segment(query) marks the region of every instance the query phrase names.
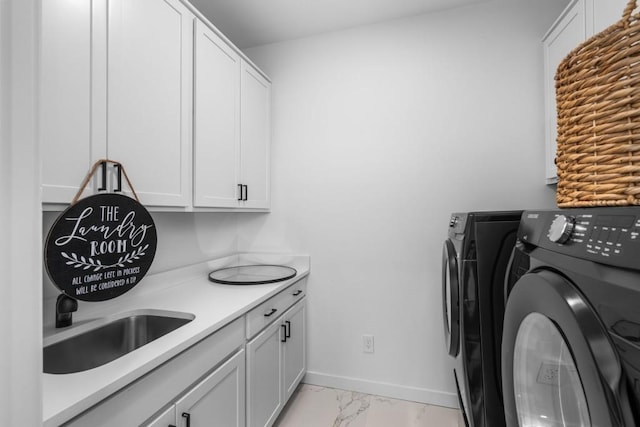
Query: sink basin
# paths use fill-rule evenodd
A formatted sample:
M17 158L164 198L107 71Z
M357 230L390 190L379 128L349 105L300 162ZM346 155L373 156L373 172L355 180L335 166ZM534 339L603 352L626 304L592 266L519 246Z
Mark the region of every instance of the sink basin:
M186 313L173 313L169 315L140 313L128 315L111 321L105 324L44 347L43 352L44 372L52 374L63 374L79 372L101 366L161 337L193 320L194 316Z

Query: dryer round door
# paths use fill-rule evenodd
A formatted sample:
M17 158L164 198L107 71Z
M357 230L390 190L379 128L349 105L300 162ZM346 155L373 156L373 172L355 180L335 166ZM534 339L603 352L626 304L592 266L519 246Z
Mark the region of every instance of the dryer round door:
M622 408L629 408L625 393L619 394L622 372L618 357L602 324L593 310L575 286L563 277L550 271L541 270L525 274L515 285L508 299L505 315L502 348L502 366L504 402L507 425L524 427L543 426L621 427L626 425Z
M444 242L443 253L442 278L443 318L444 316L444 331L446 343L449 355L453 357L457 357L459 350L460 331L459 288L458 265L455 249L453 243L448 239Z

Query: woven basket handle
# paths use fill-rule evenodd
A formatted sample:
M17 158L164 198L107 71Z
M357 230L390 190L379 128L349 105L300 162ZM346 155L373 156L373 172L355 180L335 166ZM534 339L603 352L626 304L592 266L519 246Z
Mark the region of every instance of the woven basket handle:
M637 0L629 0L629 1L624 10L622 20L628 22L632 19L631 18L632 12L636 9L637 5Z

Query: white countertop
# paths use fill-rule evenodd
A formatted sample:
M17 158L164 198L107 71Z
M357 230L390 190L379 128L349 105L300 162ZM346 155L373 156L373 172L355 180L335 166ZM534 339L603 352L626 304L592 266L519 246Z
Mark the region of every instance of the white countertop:
M97 323L105 323L111 319L121 317L124 313L141 310L158 310L194 314L194 320L175 330L105 365L82 372L70 374L43 374L43 426L57 426L79 414L224 326L290 285L307 276L310 268L309 256L272 254L237 254L208 262L153 275L146 276L140 284L128 292L112 300L98 303L80 302L78 311L73 314L73 324L70 328L56 329L50 326L44 328L44 346L89 329L93 329ZM258 285L220 285L207 280L210 271L224 267L251 264L273 264L290 266L298 271L294 278L279 283ZM45 302L45 316L54 316L55 303Z

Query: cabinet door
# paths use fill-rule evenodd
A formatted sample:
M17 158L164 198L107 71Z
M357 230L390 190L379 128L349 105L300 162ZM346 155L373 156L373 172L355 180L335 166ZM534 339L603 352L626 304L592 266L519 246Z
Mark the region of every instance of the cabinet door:
M193 16L179 0L109 0L108 76L108 137L107 154L111 160L122 162L142 203L147 205L168 206L185 206L189 203L190 189L190 128L192 64Z
M208 426L245 427L245 354L243 349L234 356L192 389L181 399L176 404L176 415L179 421L179 426L203 427Z
M175 405L173 405L157 417L147 424L144 424L144 427L176 427L176 412Z
M543 45L544 54L545 100L546 131L545 138L545 177L547 183L557 183L557 172L555 164L557 129L557 117L555 83L555 77L558 65L566 56L572 50L585 40L587 35L584 1L573 1L543 39Z
M285 402L289 399L306 372L306 299L302 299L284 315L284 320L287 333L286 341L283 345L283 363Z
M242 164L241 177L241 183L246 185L247 199L242 206L249 208L269 208L270 202L270 97L270 83L259 73L248 64L243 61L242 65L241 82L241 157Z
M106 0L81 1L71 0L48 0L42 2L41 29L41 93L40 114L42 162L42 190L43 202L70 203L94 161L105 156L106 54Z
M595 35L621 19L624 10L629 0L593 0L593 31Z
M240 91L240 58L231 48L210 29L197 19L195 24L194 123L194 206L203 207L238 207L239 159L240 129L239 125Z
M262 427L272 425L283 406L282 377L282 370L281 341L284 337L284 332L281 321L276 321L255 338L247 344L247 427Z

